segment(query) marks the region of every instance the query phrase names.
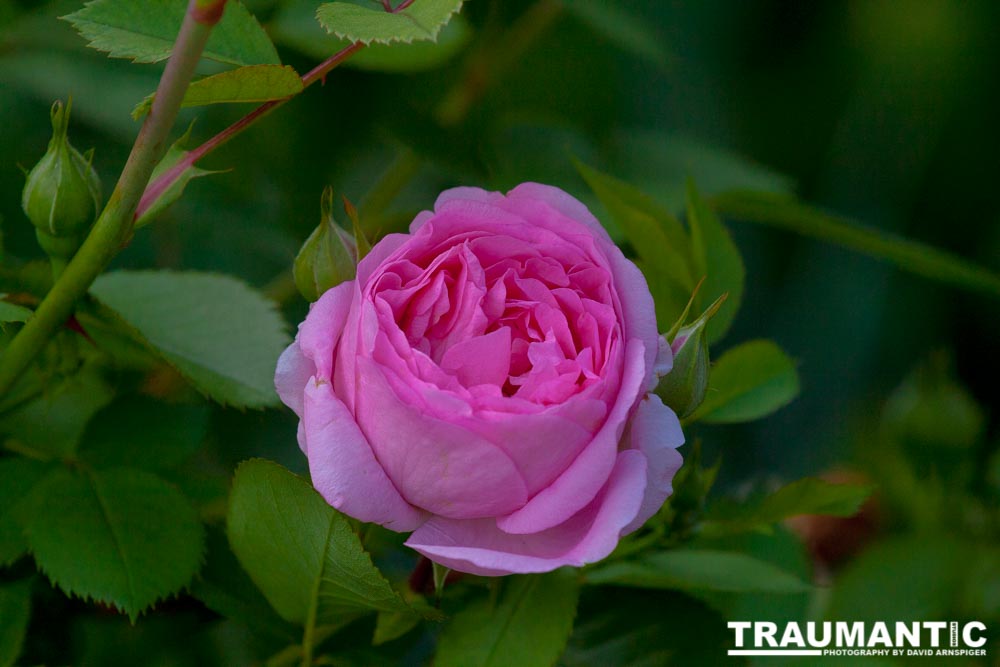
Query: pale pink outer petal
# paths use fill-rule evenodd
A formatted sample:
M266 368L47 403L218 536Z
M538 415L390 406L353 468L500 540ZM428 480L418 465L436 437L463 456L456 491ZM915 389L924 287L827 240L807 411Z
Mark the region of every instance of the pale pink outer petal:
M527 488L516 467L503 449L459 425L430 415L428 410L420 408L422 399L416 388L409 388L399 383L390 384L391 371L376 364L372 359L362 357L358 359L359 383L364 389L358 392L355 416L379 462L402 496L414 505L439 515L462 519L498 516L523 505L527 499Z
M277 363L275 375L275 384L277 392L282 401L301 418L303 413L303 394L307 383L316 373L315 364L303 354L297 342L292 342L281 355Z
M553 186L532 182L526 182L517 186L506 194L508 198L544 202L567 217L588 226L600 239L611 242L611 238L604 227L583 203L559 188Z
M305 392L303 425L310 473L313 485L331 506L361 521L377 523L397 532L406 532L417 528L426 518L425 514L407 503L401 496L377 461L371 448L346 406L334 395L329 382L318 382L313 379L308 382Z
M328 290L312 305L306 318L299 327L296 343L304 356L315 364L317 377L323 380L330 380L333 372L334 351L347 322L349 312L356 290L355 281L347 281Z
M677 448L684 444L685 438L677 415L654 394L649 394L639 404L629 426L628 446L643 453L647 460L647 478L642 505L636 517L622 532L626 534L638 529L661 508L666 499L672 494L672 480L684 461Z
M601 560L613 551L623 529L636 514L641 504L643 484L646 477L646 460L637 450L627 450L618 454L613 470L604 489L588 506L564 523L539 533L528 535L512 535L499 530L490 519L470 520L454 520L433 517L414 532L405 544L436 562L457 571L486 576L495 576L516 573L547 572L562 566L579 566Z
M564 522L588 504L606 483L615 463L618 445L633 406L645 381L644 346L640 340L631 340L627 344L624 356L624 369L617 399L604 424L593 440L552 484L535 495L520 509L497 519L498 528L506 532L516 534L537 533Z

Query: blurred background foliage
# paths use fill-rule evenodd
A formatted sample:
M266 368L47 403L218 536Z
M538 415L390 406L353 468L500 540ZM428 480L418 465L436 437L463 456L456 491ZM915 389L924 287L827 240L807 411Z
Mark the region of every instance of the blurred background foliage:
M602 211L572 164L572 155L634 184L677 212L690 174L707 196L735 187L785 192L870 225L947 249L989 267L1000 268L1000 130L996 124L1000 6L988 0L700 1L580 3L472 0L442 37L441 46L400 61L374 54L345 66L203 162L202 167L228 171L195 181L158 223L140 232L113 265L120 268L168 267L233 273L281 301L288 322L300 321L306 309L288 275L294 255L319 218L319 195L327 184L359 205L370 233L400 229L443 188L463 184L503 190L528 179L558 185ZM796 402L764 421L748 424L694 427L688 441L703 440L705 461L723 460L715 490L740 498L806 474L873 481L880 489L860 517L848 520L800 521L769 536L753 532L722 538L726 544L834 586L812 596L724 595L696 602L679 593L636 591L607 598L605 588L587 589L583 609L651 610L621 632L656 648L652 665L683 655L704 665L718 660L727 635L704 629L705 645L669 631L715 614L754 619L804 618L822 608L828 619L968 618L1000 621L1000 547L995 541L1000 478L998 447L1000 302L987 295L957 291L830 245L736 220L729 225L748 267L744 302L727 341L772 337L797 361L803 391ZM0 208L5 253L26 260L42 257L19 206L25 168L39 159L50 134L48 107L54 99L73 95L73 144L97 149L94 163L109 193L139 126L128 113L155 86L160 66L136 66L87 49L68 24L52 19L80 8L78 0L5 0L0 6ZM185 598L163 604L133 628L111 613L96 613L41 585L25 655L38 663L133 664L241 664L255 660L255 643L270 641L233 625L203 623L212 615ZM213 406L202 420L205 444L176 480L209 517L221 517L229 477L238 461L260 455L302 472L305 462L294 443L295 419L289 411L242 412ZM283 61L303 72L336 47L311 20L312 1L246 0L278 45ZM597 616L572 639L565 664L631 664L634 655L588 653L586 638L610 632ZM178 129L197 118L192 135L200 142L250 109L220 105L184 111ZM175 379L143 377L147 394L175 390ZM402 649L411 661L427 657L427 644L416 639Z

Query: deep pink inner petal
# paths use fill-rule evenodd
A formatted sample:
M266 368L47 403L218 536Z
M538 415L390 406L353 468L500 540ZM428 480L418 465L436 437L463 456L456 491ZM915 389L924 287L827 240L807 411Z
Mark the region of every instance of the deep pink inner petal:
M372 351L378 362L441 390L457 394L476 406L497 410L497 400L511 398L510 408L525 412L561 404L605 378L607 365L614 365L622 333L619 321L620 308L606 261L590 248L529 224L503 225L494 231L457 233L432 243L414 244L385 264L369 285L368 294L376 310L379 332ZM436 241L434 226L438 220L432 218L418 233Z

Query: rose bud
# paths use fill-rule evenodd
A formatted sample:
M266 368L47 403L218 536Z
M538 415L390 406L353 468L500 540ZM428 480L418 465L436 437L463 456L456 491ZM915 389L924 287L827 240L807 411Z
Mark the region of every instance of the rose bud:
M724 294L715 302L691 325L676 328L686 318L687 310L675 326L676 335L667 334L673 355L673 367L657 388L657 394L662 398L664 403L671 408L682 418L691 414L701 405L707 391L709 374L709 348L706 336L706 325L719 309L728 295Z
M302 246L294 262L293 273L297 288L306 300L314 302L325 292L332 287L354 278L357 264L357 246L354 240L335 220L332 213L333 192L331 187L327 187L322 195L321 204L322 215L321 221Z
M298 442L307 458L313 484L331 505L354 518L410 534L406 544L434 562L457 571L481 575L538 572L595 562L610 554L621 536L637 529L663 505L682 460L676 448L685 442L678 418L652 391L673 361L669 345L660 345L653 301L642 273L624 255L585 206L557 188L527 182L506 194L460 187L440 194L434 209L417 215L406 234L387 234L358 264L356 278L329 289L314 304L276 368L276 387L283 401L299 415Z
M67 135L71 105L56 101L50 111L53 133L46 153L28 174L22 195L22 208L35 227L40 246L54 259L67 260L74 254L82 239L99 212L101 204L101 191L99 179L91 164L93 150L84 156L69 143Z

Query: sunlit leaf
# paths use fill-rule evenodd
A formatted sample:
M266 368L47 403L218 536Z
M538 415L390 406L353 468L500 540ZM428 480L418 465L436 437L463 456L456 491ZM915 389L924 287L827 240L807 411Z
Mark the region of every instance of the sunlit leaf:
M187 0L146 0L142 2L131 0L92 0L81 9L63 18L71 23L89 43L92 48L106 52L112 57L129 58L137 62L149 63L161 61L169 57L188 5ZM266 33L250 12L237 0L229 0L222 17L213 30L203 54L206 58L233 65L278 64L281 60Z
M709 388L704 401L691 418L694 421L701 421L722 423L751 421L765 416L788 404L799 393L799 379L794 363L775 343L765 340L757 340L744 343L727 351L713 365L710 373Z
M410 612L410 607L392 588L374 565L344 517L337 512L305 481L275 463L257 459L243 463L237 470L230 499L228 519L228 536L234 552L251 578L282 618L297 623L313 622L321 625L346 614L380 610Z
M439 31L436 41L414 41L408 44L404 43L385 44L373 43L350 57L342 66L376 71L405 73L428 70L444 65L465 47L472 37L472 30L462 15L456 15ZM350 41L328 33L316 20L316 0L292 0L282 4L275 17L268 25L269 32L278 44L289 47L311 57L322 60L350 45Z
M135 470L121 469L87 472L59 468L45 478L33 496L42 499L31 504L32 517L24 526L29 546L38 566L56 586L69 594L115 606L134 620L155 602L177 592L189 582L200 566L203 548L203 529L193 508L180 492L153 475Z
M118 271L102 275L92 286L91 292L100 301L115 312L199 390L220 403L246 407L262 407L277 404L273 375L278 357L289 341L281 317L270 302L243 283L231 277L195 272Z
M181 106L192 107L223 103L240 103L263 102L287 98L302 92L303 86L301 78L293 68L280 65L251 65L223 72L194 81L187 88ZM151 93L132 110L132 117L137 120L150 112L155 97L155 93Z
M362 5L345 2L331 2L320 5L316 14L318 20L327 31L343 39L367 44L371 42L389 43L398 41L405 42L436 39L439 32L452 16L460 10L464 0L416 0L403 11L387 12L381 3L373 0Z

